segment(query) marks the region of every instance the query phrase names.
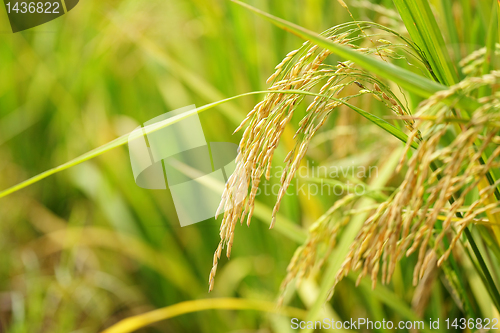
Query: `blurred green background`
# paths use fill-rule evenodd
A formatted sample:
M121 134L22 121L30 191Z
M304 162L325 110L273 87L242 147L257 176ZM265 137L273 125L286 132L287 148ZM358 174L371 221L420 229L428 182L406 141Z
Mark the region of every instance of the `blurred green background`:
M220 222L213 219L184 228L179 225L169 191L145 190L135 185L126 147L121 147L76 167L53 176L0 200L0 332L97 332L126 317L188 300L217 297L234 297L275 301L288 264L296 248L305 238L305 229L335 202L335 197L286 196L275 230L268 230L274 197L261 197L251 228L238 226L231 260L221 259L213 293L208 294L208 279L214 251L219 241L218 228ZM41 172L61 164L132 130L140 124L165 112L191 104L200 106L242 93L268 88L265 82L275 66L291 50L298 48L304 42L226 0L82 1L71 12L47 24L16 34L11 33L4 7L0 6L0 187L4 189ZM308 153L308 160L331 165L379 165L400 144L348 110L340 108L329 120ZM372 291L364 286L355 289L353 279L343 281L330 305L324 307L326 317L336 313L339 317L401 318L395 310L400 302L412 303L411 272L406 272L404 260L391 286ZM181 316L144 328L145 332L291 332L289 318L252 311L210 310ZM259 8L318 32L352 19L337 1L315 0L260 1L248 1ZM231 134L262 96L254 95L218 107L199 115L208 141L239 142L242 133ZM378 4L393 8L391 1L371 2L347 2L356 19L371 20L402 30L397 13L380 9ZM431 310L437 316L459 312L444 287L437 284ZM317 285L313 277L302 285L297 294L287 301L295 307L307 309L314 300ZM301 117L299 113L285 134L275 160L279 163L293 144L292 136ZM382 115L388 115L379 102L359 100L366 110ZM388 305L387 294L396 299Z

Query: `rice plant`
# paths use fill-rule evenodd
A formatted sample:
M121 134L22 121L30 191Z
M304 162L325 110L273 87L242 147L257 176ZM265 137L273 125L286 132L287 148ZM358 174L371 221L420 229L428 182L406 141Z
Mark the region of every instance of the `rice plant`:
M12 38L1 35L0 69L7 79L0 82L0 151L2 218L0 247L5 254L1 260L0 328L10 332L109 332L156 331L195 332L242 331L293 332L293 320L315 321L325 317L343 321L362 316L375 320L474 319L499 318L500 304L500 179L498 3L488 1L380 0L255 2L263 11L237 1L186 2L153 0L147 4L127 0L80 4L82 15L66 15L68 21L53 21L53 34L40 29ZM194 101L201 107L144 129L146 134L198 113L208 136L215 141L240 140L236 169L225 186L218 213L220 220L178 229L171 194L138 189L130 175L126 145L129 133L138 123ZM355 161L380 168L375 177L301 177L300 168L311 161L323 165L351 164ZM297 180L349 188L348 179L366 190L322 196L287 195ZM268 184L279 186L276 197L258 194ZM273 168L283 165L283 172L277 177ZM440 326L439 332L463 330ZM432 332L426 321L423 332Z
M305 30L251 8L275 23L309 40L302 47L287 54L268 80L270 91L290 91L290 93L269 93L247 116L236 131L247 125L241 140L236 170L226 185L221 204L226 207L220 230L221 241L215 253L209 284L212 291L222 248L230 258L237 221L250 225L257 190L262 177L269 179L274 152L287 125L307 92L317 92L316 98L310 102L295 134L296 144L284 160L286 164L270 227L274 225L281 201L305 154L312 138L336 108L359 96L367 94L385 103L407 131L406 149L395 172L405 171L403 182L388 198L372 209L354 238L330 289L330 297L339 281L353 271L359 271L358 284L363 276L370 275L374 289L377 281L388 284L393 276L396 263L403 257L418 252L418 258L413 270L413 285L417 284L435 265L441 267L454 251L458 242L462 242L475 264L496 308L500 311L500 297L498 287L484 261L485 253L478 250L470 230L471 226L483 226L497 249L500 241L499 214L498 168L500 164L499 131L499 97L496 91L499 81L500 73L486 66L486 53L494 57L496 46L482 48L463 59L460 63L464 79L450 87L434 93L412 110L397 98L387 81L364 69L363 62L346 60L334 66L323 63L336 49L336 45L367 56L375 57L381 62L403 59L436 82L445 84L454 77L423 49L439 48L435 45L420 46L388 28L368 22L352 22L329 29L313 40ZM348 194L333 205L324 216L310 227L307 241L296 252L288 267L282 290L294 279L300 280L315 266L321 266L327 259L351 216L341 213L359 198ZM473 313L464 291L452 269L444 270L467 313ZM400 10L409 15L408 1L396 1ZM350 86L357 88L356 92L339 96L344 89ZM244 201L238 197L241 187L249 189ZM427 1L417 1L426 16ZM419 22L412 19L404 22L419 27ZM499 257L493 257L491 265L497 266ZM321 47L314 43L319 39L326 42ZM436 31L423 27L432 36ZM485 67L488 73L478 76ZM459 105L465 98L468 104ZM435 20L431 15L426 20ZM376 123L381 120L369 119Z

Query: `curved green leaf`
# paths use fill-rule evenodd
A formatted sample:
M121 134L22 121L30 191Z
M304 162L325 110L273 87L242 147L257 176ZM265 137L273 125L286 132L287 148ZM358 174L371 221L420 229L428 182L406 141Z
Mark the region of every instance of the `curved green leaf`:
M54 174L67 169L98 156L115 148L125 145L130 140L159 130L191 116L195 114L200 113L222 104L236 99L242 97L256 94L271 93L300 94L305 95L318 96L341 102L403 142L407 140L407 135L395 127L384 120L377 117L365 111L342 100L327 96L314 93L297 90L273 90L271 91L258 91L246 93L232 97L200 107L156 123L144 127L141 135L138 131L132 136L126 134L110 142L88 152L59 166L48 170L0 192L0 198L4 197L37 182Z

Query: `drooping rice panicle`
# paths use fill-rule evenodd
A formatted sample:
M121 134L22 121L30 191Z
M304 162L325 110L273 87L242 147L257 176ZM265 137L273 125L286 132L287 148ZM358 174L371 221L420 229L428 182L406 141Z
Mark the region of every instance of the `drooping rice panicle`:
M281 185L271 219L270 228L274 226L281 202L306 152L311 139L326 121L330 113L344 102L356 97L369 94L386 104L398 116L411 114L407 108L381 80L358 68L352 62L346 61L333 66L324 62L331 53L305 41L302 47L287 54L281 63L276 66L276 72L272 74L268 81L271 85L270 91L292 90L317 91L321 96L316 96L307 108L306 115L300 122L294 137L296 141L295 147L289 152L285 161L286 165L280 181ZM240 150L236 160L237 166L227 183L217 214L225 210L220 229L220 243L217 249L209 279L209 289L212 290L221 249L225 247L227 257L230 257L236 222L250 224L253 215L255 199L262 176L269 180L274 153L286 126L290 122L297 107L304 99L304 95L297 93L269 93L248 115L237 130L247 125L240 142ZM421 62L425 62L415 45L395 32L377 24L366 22L358 22L339 25L326 31L323 35L336 43L347 45L358 51L385 59L385 57L400 59L414 58ZM355 87L357 92L343 97L338 96L348 86ZM410 131L414 131L414 120L408 117L402 121ZM370 40L366 48L356 44L364 39ZM415 134L420 139L420 133Z

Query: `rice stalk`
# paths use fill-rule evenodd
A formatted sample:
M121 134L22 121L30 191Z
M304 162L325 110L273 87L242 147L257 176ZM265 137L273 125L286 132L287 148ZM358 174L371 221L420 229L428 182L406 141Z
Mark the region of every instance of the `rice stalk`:
M342 267L337 275L336 284L352 270L360 271L359 277L370 275L375 286L380 272L384 283L388 283L393 275L396 261L417 251L418 259L414 271L414 285L421 279L441 246L444 237L451 236L451 242L437 261L438 267L447 259L467 226L483 214L497 212L500 204L496 201L491 203L487 200L500 184L499 180L479 191L479 198L470 205L461 219L456 219L456 214L464 205L467 196L477 189L479 183L491 169L500 167L500 148L495 143L499 138L498 100L491 100L473 113L463 129L447 147L439 144L446 132L453 129L453 124L446 120L453 117L452 109L439 102L445 98L455 94L469 94L483 85L497 85L500 78L500 72L493 72L482 77L468 78L447 91L435 95L420 106L414 118L430 114L434 116L434 120L417 120L416 126L423 134L423 139L413 156L406 161L408 168L404 180L393 196L376 211L365 223L352 246ZM483 165L478 160L487 149L493 150ZM440 229L436 227L439 214L446 215ZM483 138L481 146L475 146L474 143L479 137Z
M331 52L305 42L302 47L287 54L266 82L272 84L269 90L293 90L308 91L319 90L319 95L307 106L306 115L300 122L295 136L296 144L285 158L286 168L280 180L281 185L273 212L270 227L274 226L277 211L313 136L325 122L328 116L343 102L367 93L384 103L404 124L410 134L406 148L397 171L400 172L405 164L407 169L402 183L387 200L373 209L351 246L332 288L351 271L359 271L358 284L363 276L370 275L374 288L381 274L382 283L388 283L393 275L396 264L403 256L418 255L413 278L415 286L435 265L440 266L448 258L468 225L484 220L485 214L493 224L500 209L499 200L490 200L500 181L484 183L492 168L500 167L500 147L495 146L500 142L498 112L500 100L496 94L477 99L479 107L472 113L457 114L454 105L444 104L444 100L459 100L462 96L475 97L474 92L484 86L493 87L498 84L500 72L494 71L481 77L469 77L446 90L439 91L422 103L413 116L410 111L381 80L358 68L351 61L339 62L335 67L325 62ZM219 210L225 209L220 229L220 242L214 255L213 266L209 278L209 290L213 289L215 276L222 249L226 248L226 257L230 257L237 221L250 225L257 190L262 177L270 178L273 156L285 127L291 120L295 110L304 99L304 95L276 93L267 95L247 116L236 131L248 124L241 139L236 169L226 185ZM349 219L348 208L357 199L350 194L336 202L310 229L306 243L297 249L288 267L282 290L295 278L298 282L315 267L320 267L336 244L336 238ZM346 45L357 51L384 59L401 59L416 58L428 68L428 63L416 47L396 33L367 22L357 22L338 26L326 31L323 36L335 43ZM480 50L466 58L460 63L466 74L475 73L481 67L486 52ZM345 88L355 86L358 92L335 100L328 98L339 95ZM420 144L410 158L405 157L415 139ZM453 142L441 146L445 134L454 133ZM475 190L479 194L473 203L466 206L466 199L473 197ZM364 47L357 44L368 39L372 44ZM452 240L447 248L443 248L444 238ZM492 225L493 232L500 236L498 226ZM406 53L397 53L396 48L404 49ZM244 198L238 198L242 190ZM397 45L397 40L406 42Z
M400 101L385 83L367 72L356 67L349 61L341 62L334 66L325 62L330 54L329 50L319 48L306 41L301 48L288 53L267 81L273 85L268 89L277 91L296 90L307 92L317 90L321 96L316 96L306 109L306 115L300 122L294 137L296 141L295 147L289 152L284 161L286 165L280 181L281 185L273 211L270 229L274 226L277 213L284 195L294 176L313 136L322 126L330 115L339 105L353 98L367 94L382 102L398 116L407 116L411 115L406 105ZM235 132L248 125L244 132L239 146L240 150L236 160L236 168L226 185L217 214L224 210L224 215L220 229L220 242L214 255L212 268L209 278L209 290L213 289L214 279L221 253L224 248L229 259L234 239L235 227L238 221L242 224L245 219L249 227L253 214L255 198L262 177L270 178L273 157L286 125L290 122L297 107L305 99L303 94L270 93L249 113ZM377 24L366 22L357 22L339 25L324 32L323 36L335 43L346 45L359 52L386 59L406 59L408 63L418 60L416 66L428 66L418 50L412 43L393 31ZM414 133L413 138L421 140L420 133L415 130L415 121L410 117L402 121L410 133ZM337 97L348 87L355 87L356 93L342 97ZM365 40L370 40L368 47L359 44Z

